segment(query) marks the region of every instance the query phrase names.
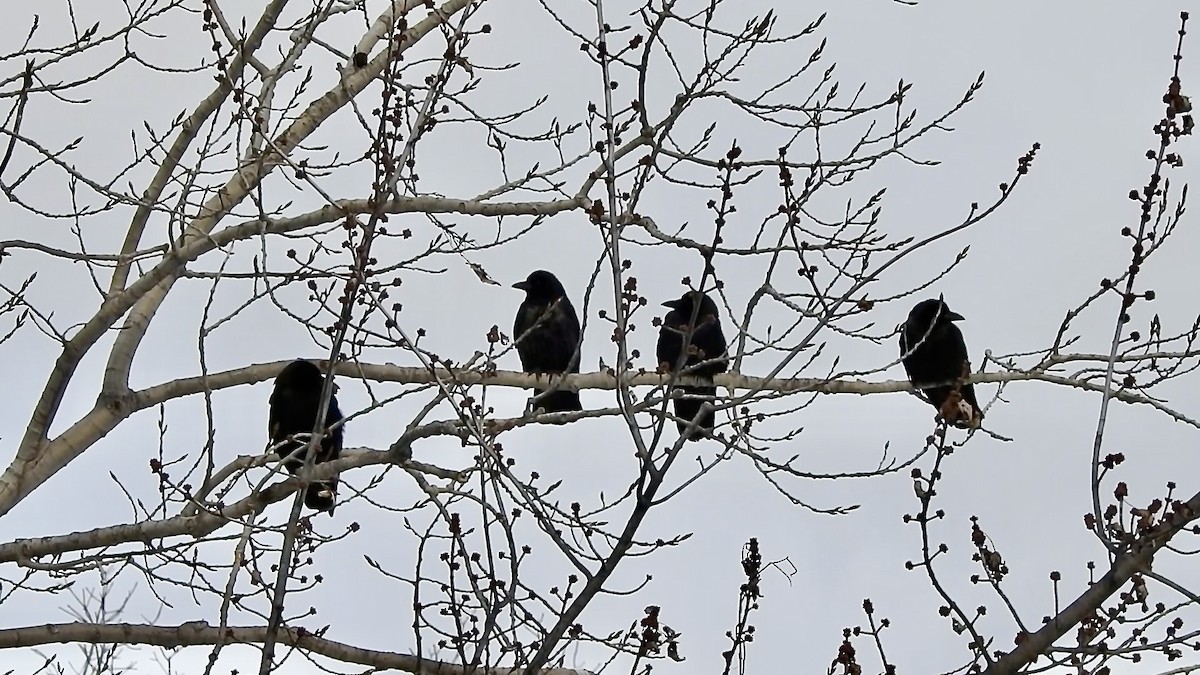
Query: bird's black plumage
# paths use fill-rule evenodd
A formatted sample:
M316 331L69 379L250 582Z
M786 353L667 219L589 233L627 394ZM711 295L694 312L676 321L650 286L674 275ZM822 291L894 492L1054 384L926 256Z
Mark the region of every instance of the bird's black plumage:
M946 421L960 427L977 427L982 417L982 410L978 404L972 383L960 384L956 381L970 375L969 357L962 333L953 322L964 320L962 316L950 310L941 297L920 302L911 311L900 332L900 347L903 364L911 383L921 390ZM970 408L963 408L959 403L966 403Z
M269 403L269 434L273 446L297 434L308 434L313 431L318 414L324 380L321 370L310 361L298 360L287 365L276 378ZM343 416L338 407L336 396L331 396L325 420L326 431L314 458L314 465L339 458L343 443L343 424L328 432L329 427L342 420ZM333 512L338 481L336 477L327 481L313 482L306 488L305 505L316 510ZM285 458L284 467L294 475L302 468L307 442L293 440L278 450L280 456Z
M680 298L662 304L670 309L663 319L659 334L656 351L661 371L700 376L711 376L725 371L729 365L726 359L727 344L721 328L718 309L715 303L707 294L697 291L689 291ZM704 400L697 398L681 398L674 401L678 429L682 435L700 411ZM686 439L694 441L710 436L715 423L715 414L710 411L697 421L697 426ZM716 386L681 386L677 388L688 396L716 397Z
M524 373L578 373L580 359L576 354L582 343L580 322L562 284L551 272L536 269L524 281L513 284L514 288L525 291L526 295L516 314L513 331L513 336ZM578 393L570 390L555 390L536 400L533 406L551 413L582 409ZM534 397L538 396L547 390L533 389Z

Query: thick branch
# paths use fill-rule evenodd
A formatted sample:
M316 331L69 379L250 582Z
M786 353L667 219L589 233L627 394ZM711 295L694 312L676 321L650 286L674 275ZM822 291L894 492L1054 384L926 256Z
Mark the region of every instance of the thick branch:
M348 215L367 214L377 210L381 213L392 214L412 213L443 214L450 213L491 217L508 216L552 216L566 211L587 209L590 205L590 200L581 197L544 201L514 202L469 200L459 198L422 195L414 197L402 197L389 200L376 208L368 199L337 200L313 211L289 218L268 219L265 224L260 220L247 221L221 230L216 236L223 241L241 240L257 234L264 229L269 233L284 233L341 220Z
M424 37L477 0L449 0L413 27L400 35L394 48L382 54L362 69L344 71L341 81L323 95L309 104L302 114L272 141L269 150L251 164L240 167L221 189L204 203L181 235L179 245L183 246L208 237L218 223L252 193L275 168L286 163L286 159L300 144L379 76L388 62L402 54ZM171 275L143 296L132 309L110 352L104 380L104 389L110 392L127 384L130 365L153 317L179 275Z
M154 206L158 201L184 154L191 145L205 122L227 99L234 89L234 84L240 80L247 61L258 50L263 40L275 27L282 11L287 4L287 0L277 0L266 7L255 27L240 46L240 50L218 81L217 87L196 108L180 126L178 135L160 164L135 213L121 250L122 259L114 270L107 295L113 295L125 287L132 262L129 258L137 249Z
M1196 493L1182 509L1174 511L1172 524L1161 524L1157 530L1142 538L1132 551L1119 554L1107 573L1091 586L1078 598L1035 633L1026 636L1014 650L1005 655L984 671L983 675L1013 675L1042 655L1046 654L1053 643L1094 613L1136 573L1150 569L1155 554L1169 543L1171 538L1200 515L1200 493Z
M267 628L260 626L220 627L197 621L174 626L159 626L140 624L104 624L84 623L50 624L0 630L0 649L70 643L151 645L171 649L190 646L225 644L259 644L265 639ZM318 637L303 629L291 628L280 630L277 638L280 643L346 663L352 663L379 669L391 669L423 675L511 675L521 673L521 669L465 667L454 664L429 660L411 655L366 649ZM548 668L540 670L538 675L589 675L589 671L564 668Z
M483 384L521 388L546 387L550 384L551 376L511 371L483 371L437 368L435 373L423 367L409 367L386 364L348 363L339 363L334 372L341 376L408 384L427 384L439 381L470 385ZM907 380L891 380L875 382L818 378L764 378L736 373L724 373L710 379L718 386L738 390L795 393L855 394L864 395L913 391L912 385ZM278 361L210 374L207 378L183 378L134 393L134 409L142 409L154 406L174 398L203 392L206 384L213 391L234 386L257 383L273 378L289 361ZM995 383L1021 381L1041 381L1097 392L1103 391L1100 385L1042 372L1008 371L972 374L971 383ZM587 389L613 390L619 387L619 379L614 375L604 371L556 376L561 388L578 390ZM671 376L649 371L635 371L627 374L624 379L629 386L662 386L670 381L680 384L704 384L709 380L686 376ZM1119 389L1113 396L1124 402L1152 405L1175 418L1200 429L1200 423L1137 393Z
M149 288L110 296L95 319L88 322L64 348L39 399L18 452L18 459L0 481L0 516L41 481L21 486L20 465L33 459L43 443L45 430L53 420L75 366L90 348L130 306L130 298L136 303L110 355L105 381L110 389L114 381L127 381L128 365L152 317L170 289L186 257L167 253L163 263L171 263L164 269L162 263L142 279L154 279ZM386 59L380 58L367 67L349 74L335 87L311 104L273 143L276 155L241 169L221 190L205 203L182 237L181 247L205 241L209 232L225 215L245 198L282 160L280 156L294 149L328 118L369 85L382 70ZM447 19L471 4L472 0L449 0L445 5L405 33L398 49L404 51Z
M5 482L20 464L15 463L0 480L0 515L132 413L180 397L242 385L258 383L272 378L290 361L278 361L210 374L207 378L184 378L130 393L128 400L110 401L108 406L100 405L45 447L36 465L13 482L16 494L5 494ZM374 381L410 384L429 384L439 380L468 386L484 384L520 388L548 387L551 377L512 371L491 372L438 368L435 373L425 368L378 364L342 363L335 369L338 376L361 377ZM913 387L905 380L891 380L875 382L818 378L763 378L735 373L725 373L712 378L716 386L751 392L848 394L865 395L912 391ZM1041 372L1008 371L973 374L971 383L993 383L1023 381L1039 381L1096 392L1103 391L1099 384ZM619 380L607 371L559 376L561 388L614 390L619 386ZM1150 405L1179 421L1200 429L1200 422L1148 397L1127 390L1118 390L1113 397L1126 403ZM672 377L654 372L640 371L626 374L625 381L629 386L664 386ZM676 376L673 381L678 384L702 384L706 382L690 376ZM213 245L213 239L196 245ZM119 412L110 406L121 404Z
M124 292L110 295L100 310L64 347L37 402L14 461L0 478L0 517L88 446L46 444L46 431L54 420L66 389L79 362L101 336L105 334L126 311L129 315L109 355L104 382L106 395L117 396L123 394L116 385L127 383L130 364L150 322L189 258L185 255L168 252L163 261ZM190 223L179 243L180 248L210 250L215 242L208 235L220 220L250 194L273 169L283 161L281 156L296 147L327 119L368 86L382 70L388 58L383 54L366 67L347 75L339 84L313 103L273 143L274 155L241 169L224 187L201 207L199 215ZM450 0L403 34L398 50L404 51L449 18L471 4L475 0ZM40 463L31 472L29 463Z

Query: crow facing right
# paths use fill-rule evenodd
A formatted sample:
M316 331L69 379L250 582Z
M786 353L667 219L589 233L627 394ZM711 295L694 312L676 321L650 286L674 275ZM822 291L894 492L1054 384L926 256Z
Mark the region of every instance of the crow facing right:
M950 310L943 298L923 300L912 309L900 332L900 348L903 364L912 384L921 390L946 422L960 428L978 428L983 416L971 383L960 384L959 380L970 376L969 358L962 332L953 322L964 320L962 316Z
M582 340L579 320L562 284L551 272L536 269L524 281L513 284L514 288L525 291L526 295L517 312L514 323L513 336L524 373L578 373L580 359L576 352L581 351ZM578 392L559 388L538 398L534 405L548 413L582 410ZM535 398L547 390L534 388Z
M726 359L727 344L721 328L717 304L706 294L699 291L689 291L680 298L662 303L671 310L663 318L655 353L662 372L679 372L684 375L710 376L727 371L728 363ZM700 412L705 400L698 398L679 398L674 401L677 428L683 435ZM715 422L715 412L709 411L696 422L696 426L687 437L690 442L711 436ZM678 390L691 396L716 397L716 386L678 386Z
M269 435L273 446L297 434L308 434L313 431L318 414L324 380L322 372L315 364L305 360L296 360L284 367L274 381L274 389L269 400ZM337 405L336 396L331 396L325 420L326 431L314 456L314 465L337 459L341 453L343 442L343 427L339 426L331 431L327 428L344 419ZM314 481L308 485L304 497L306 506L318 511L327 511L332 515L334 508L338 481L336 477L325 481ZM284 461L285 468L293 475L302 469L307 442L293 440L278 449L280 457L296 456Z

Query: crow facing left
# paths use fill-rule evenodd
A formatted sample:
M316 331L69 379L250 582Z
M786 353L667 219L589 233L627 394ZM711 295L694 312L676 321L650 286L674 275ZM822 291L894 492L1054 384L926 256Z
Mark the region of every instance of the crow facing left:
M513 336L524 373L579 373L579 358L576 352L581 350L581 330L579 320L562 284L551 272L536 269L523 281L513 284L514 288L525 291L526 295L517 312L514 323ZM548 413L582 410L578 392L567 390L555 390L540 396L547 390L533 389L535 397L540 395L533 407L543 409Z
M679 372L685 375L710 376L727 371L728 363L726 359L727 344L721 328L718 309L714 301L705 293L698 291L688 291L681 298L662 303L670 309L662 321L656 351L660 372ZM674 406L679 432L683 434L700 412L705 398L711 399L717 395L716 386L680 386L675 388L689 397L674 400ZM710 411L696 419L696 426L686 440L695 441L711 436L715 422L715 412Z
M308 434L313 431L319 410L324 378L321 370L314 364L305 360L296 360L285 367L274 380L274 388L269 401L269 434L273 445L286 441L295 434ZM316 450L314 465L339 458L343 445L343 425L330 431L329 427L344 419L332 394L324 421L326 432ZM307 487L304 498L306 506L318 511L327 511L332 515L335 503L338 481L336 477L326 481L314 481ZM277 450L280 456L285 457L284 466L293 476L302 468L307 441L292 440Z

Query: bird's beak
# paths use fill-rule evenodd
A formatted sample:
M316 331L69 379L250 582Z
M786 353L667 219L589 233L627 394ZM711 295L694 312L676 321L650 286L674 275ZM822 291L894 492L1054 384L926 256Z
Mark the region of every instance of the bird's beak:
M662 302L662 306L672 309L678 309L678 300L671 300L663 303Z
M962 321L966 319L963 316L953 311L949 311L945 316L946 320L951 321Z
M523 281L512 284L513 288L525 291L528 291L528 285L527 281Z

